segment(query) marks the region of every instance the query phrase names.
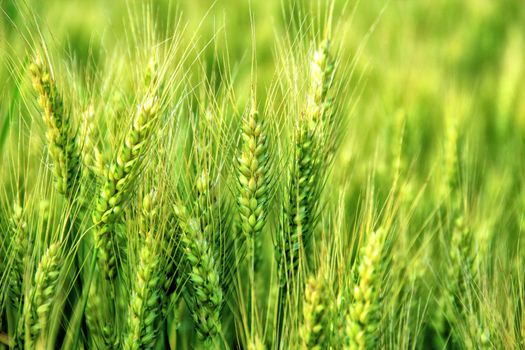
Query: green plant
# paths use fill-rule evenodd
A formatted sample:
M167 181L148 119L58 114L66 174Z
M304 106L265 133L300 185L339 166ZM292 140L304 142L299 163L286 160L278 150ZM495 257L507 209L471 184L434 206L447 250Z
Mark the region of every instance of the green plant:
M519 0L415 2L384 1L253 1L217 0L212 4L167 1L108 3L90 1L3 1L0 13L0 309L0 350L7 349L366 349L458 349L523 348L525 344L525 305L523 235L525 227L525 191L524 170L525 100L518 86L525 72L525 10Z
M47 338L49 331L50 316L53 303L57 296L59 284L61 262L60 250L60 246L56 243L49 246L45 253L42 257L36 270L34 284L31 289L28 299L24 305L24 311L22 319L24 331L20 333L24 335L24 347L32 349L35 348L44 348L48 347Z
M38 102L43 111L43 119L47 129L46 136L50 153L53 160L53 170L55 177L57 191L63 194L70 200L72 200L77 190L77 182L80 175L80 163L76 132L72 124L71 118L66 109L62 98L59 92L54 79L49 70L43 58L39 55L37 55L30 67L33 80L33 85L39 96Z
M379 229L367 237L366 245L360 250L359 261L355 271L356 277L356 284L351 290L352 295L351 302L348 312L348 321L347 328L349 343L349 349L372 349L379 345L377 341L381 325L381 288L385 270L385 243L387 236L387 231L384 229Z
M128 188L137 177L144 154L150 145L150 137L155 124L159 106L155 97L148 97L138 108L131 127L117 155L116 162L109 168L99 195L93 215L93 222L95 226L95 240L98 251L101 267L107 279L115 278L118 253L115 244L113 231L115 222L118 218L125 204Z

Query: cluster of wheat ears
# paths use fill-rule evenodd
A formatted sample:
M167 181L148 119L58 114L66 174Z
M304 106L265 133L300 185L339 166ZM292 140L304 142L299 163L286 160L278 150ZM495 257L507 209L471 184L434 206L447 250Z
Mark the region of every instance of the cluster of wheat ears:
M521 306L498 306L512 314L509 322L490 310L499 298L487 291L489 238L473 231L467 196L458 175L458 125L447 125L441 178L435 182L435 201L421 201L421 194L402 179L409 165L402 160L405 118L399 111L390 150L393 154L388 191L376 194L372 169L352 222L347 219L349 166L334 173L333 165L345 163L339 148L348 134L361 83L354 71L356 61L341 60L339 53L348 49L331 11L324 19L301 26L306 32L278 40L275 52L275 75L263 89L257 80L257 61L254 53L251 74L239 93L235 71L226 60L206 61L201 54L204 49L176 34L164 37L148 22L124 49L109 57L100 72L79 72L74 65L53 59L52 44L32 37L25 59L12 59L12 73L18 79L19 126L11 132L1 177L0 244L0 348L26 349L313 349L452 348L490 349L523 335ZM439 268L427 268L436 253L441 261ZM419 221L417 209L432 214ZM509 293L520 295L521 287L509 288ZM435 232L428 240L420 232ZM422 224L416 229L410 223L417 220ZM500 331L510 323L508 333Z

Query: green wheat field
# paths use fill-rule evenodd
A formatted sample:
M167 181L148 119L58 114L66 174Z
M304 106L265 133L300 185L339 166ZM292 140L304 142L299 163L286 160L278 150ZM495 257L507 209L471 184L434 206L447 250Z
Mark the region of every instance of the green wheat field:
M525 3L521 0L241 0L0 0L0 350L15 349L364 349L525 349L525 201Z

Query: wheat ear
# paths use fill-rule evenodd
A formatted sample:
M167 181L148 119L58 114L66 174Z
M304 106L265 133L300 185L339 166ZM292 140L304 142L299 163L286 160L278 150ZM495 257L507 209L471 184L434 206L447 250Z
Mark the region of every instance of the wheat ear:
M255 256L261 251L255 247L260 247L260 239L258 236L265 224L267 212L269 185L270 185L268 143L260 117L253 100L249 110L245 115L242 127L242 144L240 153L237 164L239 193L238 200L238 208L240 216L240 225L244 238L247 243L248 259L252 259L257 260Z
M278 301L278 317L277 331L278 337L282 331L286 300L290 286L299 267L301 253L308 253L309 242L318 218L318 204L324 181L325 169L329 164L324 151L328 151L328 140L332 139L332 120L331 109L332 101L328 97L329 90L333 82L334 72L334 65L329 51L331 42L326 38L314 53L311 63L309 85L305 110L300 116L298 120L294 143L294 151L287 189L287 200L282 208L281 225L277 239L276 254L278 261L280 285Z
M38 100L39 104L43 111L43 120L47 127L46 136L50 154L53 160L53 171L57 190L71 201L75 193L81 168L80 163L78 147L76 139L76 133L72 125L70 117L65 110L63 101L55 82L41 56L37 55L30 67L30 71L33 79L33 85L39 96Z
M350 306L348 327L349 349L376 349L379 345L377 341L380 327L381 315L380 311L382 278L383 278L385 264L384 259L384 249L387 230L379 229L369 236L365 245L361 250L359 261L356 271L357 283L352 291L352 303Z
M310 74L310 83L307 98L306 108L299 119L298 131L296 136L293 165L291 171L289 188L289 201L284 211L284 227L282 231L280 254L283 264L288 265L281 270L295 271L297 267L301 246L308 247L308 242L316 224L317 214L317 205L323 182L323 169L326 161L321 149L325 146L325 138L330 137L331 117L330 109L332 102L328 97L328 93L333 81L334 65L329 51L330 41L326 38L314 53L311 63ZM289 278L289 276L283 275L282 277Z
M12 238L10 250L10 254L13 258L9 279L9 287L10 299L14 307L18 309L22 294L24 271L28 264L28 259L30 255L28 252L29 244L28 228L23 216L23 208L17 204L15 204L10 226L11 230Z
M330 340L331 304L332 300L330 298L327 282L320 273L316 276L311 276L306 283L303 306L303 321L299 333L301 341L301 349L307 350L308 349L318 350L328 346Z
M159 318L161 313L162 299L162 283L163 279L160 269L159 245L154 236L154 224L156 213L153 195L151 193L144 196L141 223L142 221L142 232L145 236L141 250L130 302L129 329L129 333L124 344L124 349L154 349L157 340L159 331Z
M26 347L31 349L37 347L46 347L46 338L48 334L48 325L51 308L56 297L58 289L61 263L60 248L59 243L51 244L42 257L36 270L34 284L30 296L30 300L26 301L24 313L25 325L25 337Z
M79 135L79 143L81 146L81 158L83 166L82 171L82 176L84 181L91 181L95 178L104 176L104 172L105 166L103 156L98 146L97 140L98 134L95 124L95 111L93 105L90 105L84 112L82 116L82 122Z
M113 225L121 213L130 184L135 180L139 173L144 154L150 144L150 139L157 117L159 106L156 98L148 98L137 109L132 126L118 152L116 162L112 164L107 173L104 184L100 192L93 215L93 221L95 228L95 242L98 249L100 264L106 278L111 279L116 275L117 254L114 244Z
M176 204L174 209L176 214L181 231L181 243L183 248L183 252L189 265L189 283L191 287L191 297L190 307L199 338L211 346L218 346L218 337L221 332L220 314L223 300L223 295L219 279L219 271L209 242L203 234L198 220L191 217L183 204Z
M474 279L477 273L472 247L472 235L462 216L459 216L455 219L452 231L451 248L448 257L449 258L445 276L446 286L440 295L438 300L436 313L433 321L435 329L438 335L437 340L438 345L442 345L442 340L448 338L448 332L456 319L456 315L463 309L461 298L465 296L466 292L469 287L469 283Z

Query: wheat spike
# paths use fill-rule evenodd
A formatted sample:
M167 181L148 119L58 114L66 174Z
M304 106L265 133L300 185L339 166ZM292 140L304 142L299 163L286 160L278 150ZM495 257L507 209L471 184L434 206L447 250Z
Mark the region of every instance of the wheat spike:
M142 208L141 223L141 232L145 236L142 245L131 297L129 311L129 333L124 344L124 349L150 349L154 348L158 337L159 327L159 320L163 303L162 292L163 294L162 285L163 279L160 267L160 253L159 244L153 234L155 231L155 218L157 214L154 193L149 193L144 196Z
M25 325L25 335L26 347L33 348L36 346L45 346L48 329L48 325L51 308L57 295L59 282L61 264L60 247L58 243L51 244L41 259L35 274L34 284L30 294L30 300L26 301L24 313Z
M130 185L138 176L144 154L150 144L150 137L157 118L159 107L156 98L148 98L137 108L132 127L127 134L124 142L120 148L115 163L111 165L102 188L98 197L96 207L93 213L93 222L95 226L95 241L98 249L99 259L106 278L110 279L114 278L116 274L117 254L113 234L113 225L121 213Z
M65 110L63 101L55 82L43 60L38 54L29 68L33 79L33 86L39 95L38 102L43 111L43 120L47 127L46 137L50 153L53 160L53 171L58 192L65 195L69 200L73 199L81 171L78 147L76 137L76 133L72 125L70 117Z
M175 205L175 213L178 219L178 223L181 229L181 242L183 246L183 252L190 266L189 281L192 289L191 294L191 303L190 307L199 338L209 344L217 344L218 337L221 332L220 314L223 300L223 296L219 278L219 272L209 242L202 233L198 220L191 218L186 209L182 204Z
M359 264L356 271L357 278L357 282L352 291L352 302L349 312L348 329L349 349L375 349L379 345L377 342L380 326L381 316L380 309L381 303L380 296L380 292L385 263L384 260L384 248L386 236L386 230L382 229L378 229L369 236L365 246L361 249Z

